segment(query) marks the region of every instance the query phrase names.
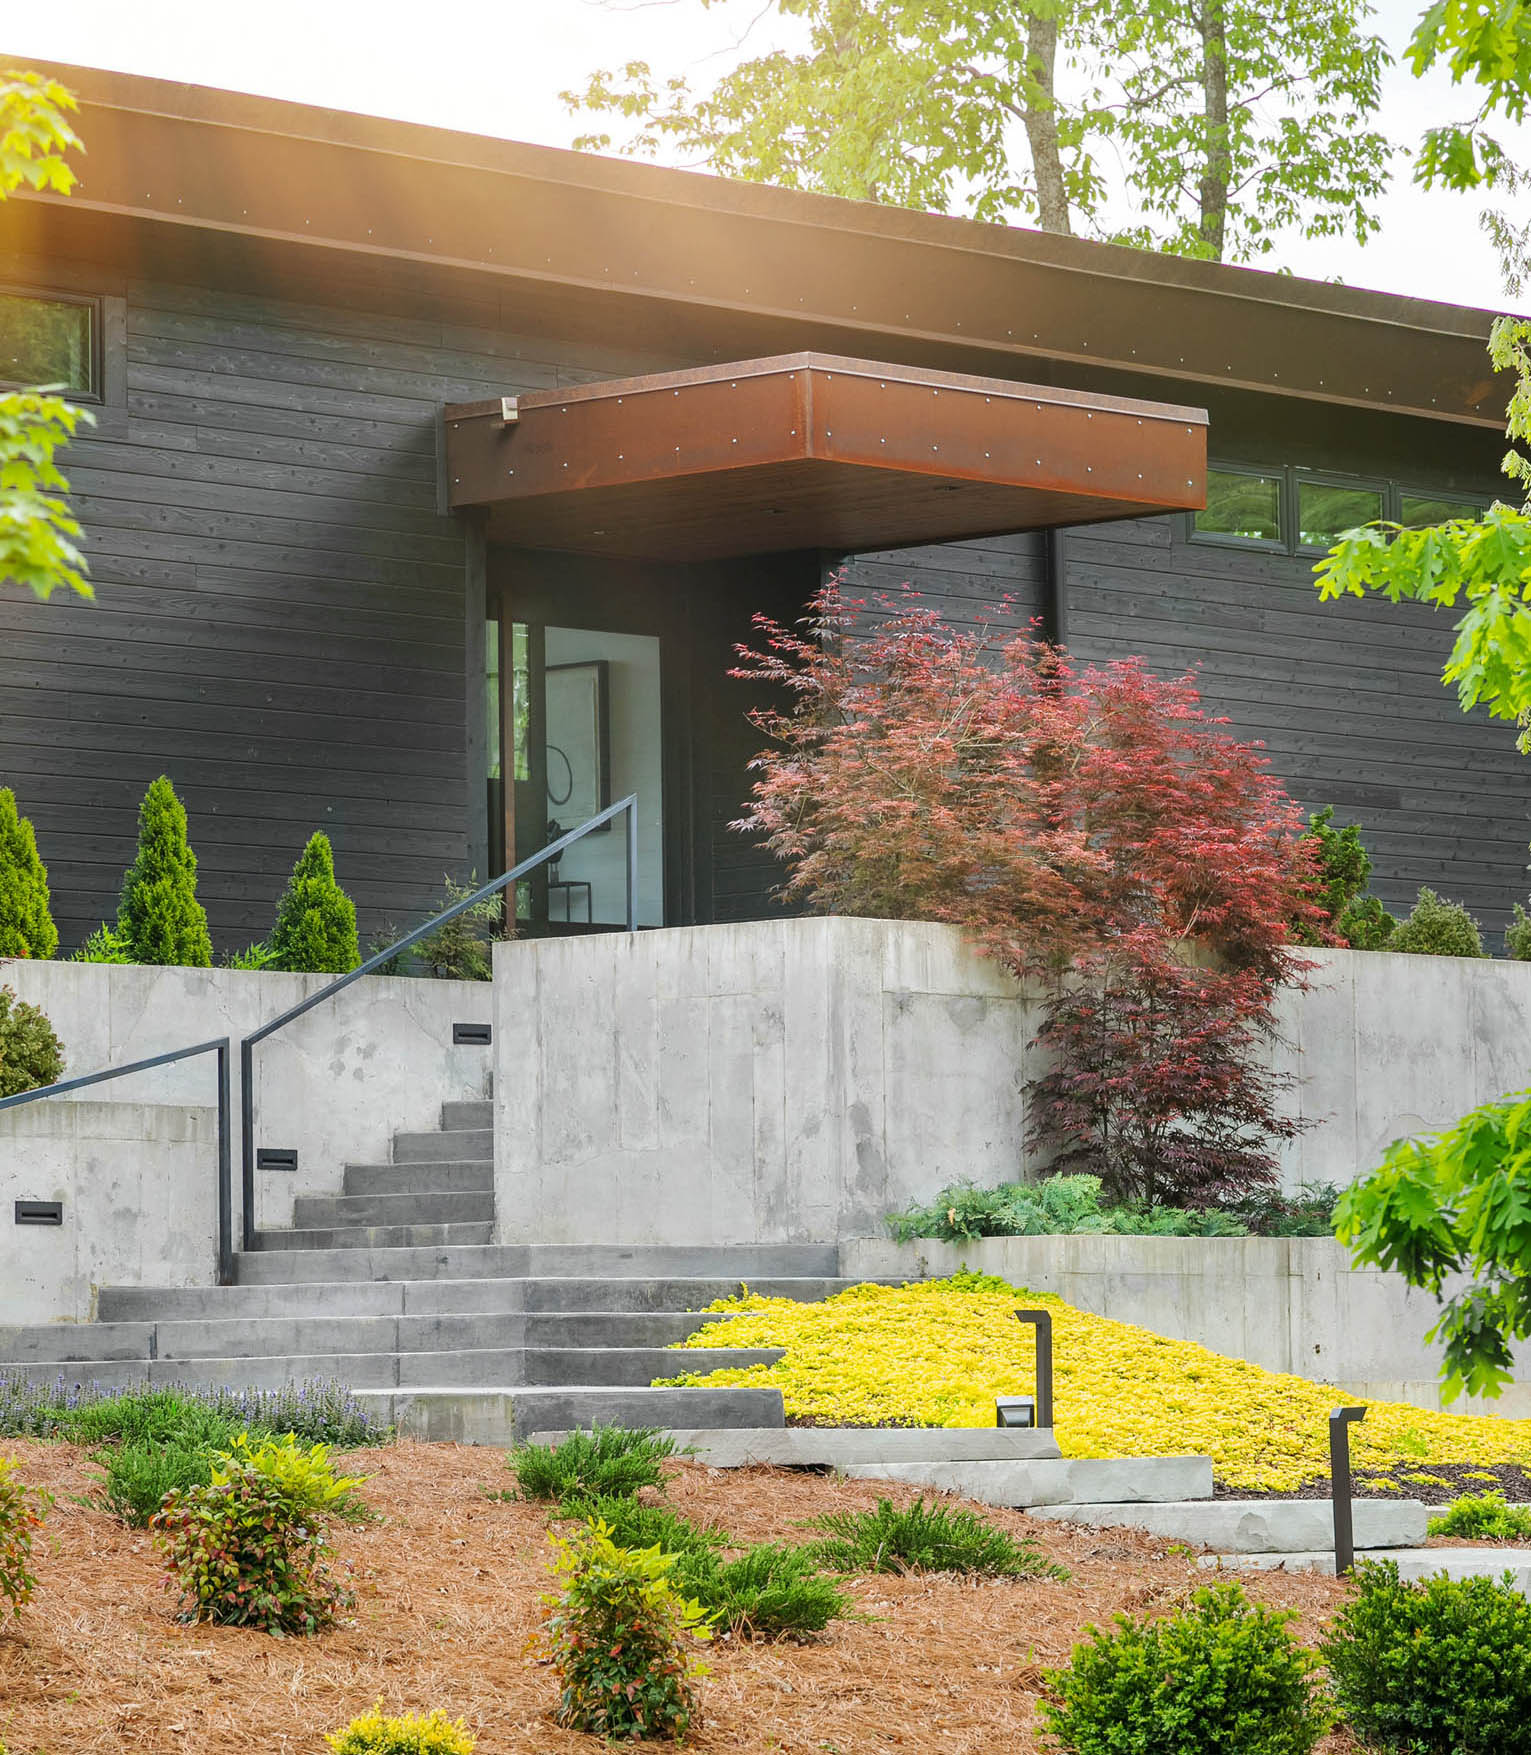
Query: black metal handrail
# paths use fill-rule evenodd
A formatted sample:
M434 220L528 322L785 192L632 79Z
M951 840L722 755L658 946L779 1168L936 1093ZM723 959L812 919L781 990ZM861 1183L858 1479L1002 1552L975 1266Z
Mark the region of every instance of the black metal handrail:
M230 1088L231 1038L226 1037L192 1045L133 1062L64 1080L0 1099L2 1111L211 1052L217 1055L218 1101L218 1177L217 1196L218 1218L218 1284L227 1286L233 1283Z
M253 1065L254 1046L364 976L389 963L445 923L558 858L571 845L626 813L627 931L637 931L637 794L630 794L552 842L499 877L471 892L375 955L240 1039L242 1155L242 1248L253 1249L255 1236L255 1175Z

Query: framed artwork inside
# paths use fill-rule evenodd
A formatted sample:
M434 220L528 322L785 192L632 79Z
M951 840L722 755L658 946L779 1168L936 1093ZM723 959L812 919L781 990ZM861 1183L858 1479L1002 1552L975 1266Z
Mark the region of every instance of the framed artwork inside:
M565 831L579 826L611 803L609 747L609 661L601 659L545 667L546 783L548 814Z

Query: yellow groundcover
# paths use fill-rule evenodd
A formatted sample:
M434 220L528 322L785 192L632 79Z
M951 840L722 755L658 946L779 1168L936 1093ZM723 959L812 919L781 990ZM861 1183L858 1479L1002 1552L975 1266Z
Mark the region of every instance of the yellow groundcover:
M1291 1489L1327 1472L1327 1414L1343 1398L1334 1388L1279 1374L1006 1285L996 1278L965 1275L893 1287L863 1284L817 1304L747 1295L710 1306L736 1314L728 1324L706 1324L685 1346L785 1347L786 1355L778 1364L667 1380L685 1384L771 1386L782 1390L787 1414L823 1424L906 1424L964 1427L992 1425L995 1395L1033 1392L1032 1333L1012 1316L1019 1303L1049 1305L1054 1322L1056 1434L1065 1457L1209 1454L1224 1484L1259 1491ZM1399 1403L1371 1402L1365 1422L1352 1428L1352 1454L1359 1468L1419 1463L1531 1463L1531 1421L1437 1414Z

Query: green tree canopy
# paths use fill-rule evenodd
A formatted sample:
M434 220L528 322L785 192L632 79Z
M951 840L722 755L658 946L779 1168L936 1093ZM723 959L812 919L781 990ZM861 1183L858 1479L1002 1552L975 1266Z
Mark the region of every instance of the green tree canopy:
M19 584L45 599L61 584L90 598L86 563L77 545L82 532L66 501L69 483L55 463L56 455L83 422L93 424L94 416L43 388L0 392L0 584ZM76 180L64 154L83 149L66 116L78 107L72 94L59 83L33 72L0 69L0 203L19 188L68 195Z
M1271 249L1275 233L1289 225L1309 235L1371 232L1390 148L1368 122L1378 103L1385 48L1364 26L1364 0L1266 0L1028 0L1016 6L983 6L975 0L768 0L765 9L806 26L807 47L746 58L703 93L678 76L661 80L644 61L594 74L582 91L563 94L571 107L631 123L622 141L601 130L575 141L585 149L654 153L665 144L724 175L993 220L1033 215L1044 230L1088 234L1215 259L1245 260ZM1122 188L1136 215L1124 229L1108 219L1107 153L1122 163Z
M125 873L116 927L136 963L204 967L211 964L211 947L205 912L196 895L197 861L189 843L186 813L168 778L161 776L151 784L140 807L137 857Z
M345 973L358 966L360 959L355 905L336 882L331 844L325 833L314 833L296 863L278 907L275 926L269 942L270 967L289 971Z
M51 915L47 872L37 850L32 824L19 814L13 791L0 787L0 957L45 959L53 956L58 944L58 934Z

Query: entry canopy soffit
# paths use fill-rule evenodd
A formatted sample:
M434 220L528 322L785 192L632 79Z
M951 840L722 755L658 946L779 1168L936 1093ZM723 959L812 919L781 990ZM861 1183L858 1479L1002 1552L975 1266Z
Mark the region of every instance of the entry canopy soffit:
M675 563L797 549L857 552L1199 508L1205 498L1206 414L1196 409L809 353L801 353L446 407L447 476L453 509L485 508L490 539L523 546Z

